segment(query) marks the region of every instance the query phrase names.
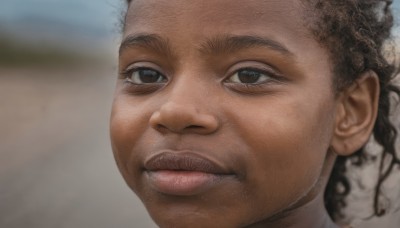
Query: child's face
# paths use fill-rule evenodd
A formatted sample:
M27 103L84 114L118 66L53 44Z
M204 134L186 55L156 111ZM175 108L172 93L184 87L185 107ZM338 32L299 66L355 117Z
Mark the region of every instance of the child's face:
M313 198L324 189L318 184L327 168L325 161L335 123L334 118L336 103L332 87L332 73L327 51L316 42L304 24L304 13L298 1L224 0L191 1L171 0L135 0L129 8L120 56L120 71L130 71L118 80L111 121L111 134L114 153L122 174L128 184L142 200L153 218L160 225L169 227L214 227L206 224L217 224L221 227L237 227L251 224L268 218L298 202L305 202Z

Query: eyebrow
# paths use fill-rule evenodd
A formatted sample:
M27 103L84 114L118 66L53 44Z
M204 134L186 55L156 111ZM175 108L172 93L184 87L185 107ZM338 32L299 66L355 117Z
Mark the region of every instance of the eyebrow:
M293 53L288 50L284 45L276 41L266 37L247 35L234 36L228 35L218 36L207 40L200 45L199 50L201 53L208 54L212 54L231 53L239 51L243 49L249 48L260 47L265 47L281 53L288 56L293 56ZM155 34L139 34L128 36L122 40L119 50L120 56L126 49L138 47L146 48L158 53L163 53L169 56L173 56L171 48L168 41L160 36Z
M276 41L266 37L254 36L249 35L237 36L231 36L228 35L224 36L219 36L208 40L202 44L200 49L202 53L209 54L227 53L236 52L248 48L261 47L265 47L281 53L288 56L293 56L294 54L287 48L282 44Z
M123 39L119 48L119 55L120 55L126 50L130 48L140 47L142 48L146 48L158 53L164 53L167 55L172 55L172 53L168 40L165 39L155 34L137 34L135 35L130 35Z

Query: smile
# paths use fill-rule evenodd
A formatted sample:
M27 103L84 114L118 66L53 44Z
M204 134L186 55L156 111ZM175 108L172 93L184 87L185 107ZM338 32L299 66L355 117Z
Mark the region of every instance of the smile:
M154 190L168 195L187 196L199 194L204 192L217 185L226 179L232 179L235 175L227 169L215 162L196 153L188 152L165 151L152 156L146 160L144 164L146 179Z

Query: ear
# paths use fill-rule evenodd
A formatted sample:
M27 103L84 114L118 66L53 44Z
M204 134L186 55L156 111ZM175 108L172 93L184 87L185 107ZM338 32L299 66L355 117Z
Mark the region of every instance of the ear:
M360 76L355 82L340 93L337 101L336 116L336 120L331 145L337 154L343 156L347 156L352 154L365 145L370 136L374 126L377 115L379 96L380 92L379 79L376 73L372 71L367 71Z

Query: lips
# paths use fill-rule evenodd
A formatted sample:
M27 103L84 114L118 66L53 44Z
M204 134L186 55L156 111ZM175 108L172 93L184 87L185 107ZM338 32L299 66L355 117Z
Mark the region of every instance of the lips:
M145 169L152 171L163 170L188 171L194 171L207 173L220 174L226 174L230 173L223 167L219 165L207 158L202 157L202 156L195 153L187 152L161 152L149 158L145 163Z
M158 192L170 195L184 196L200 194L214 187L227 178L231 178L234 174L217 162L205 157L198 153L188 152L165 151L156 154L145 161L144 165L146 177L146 179L152 188Z

